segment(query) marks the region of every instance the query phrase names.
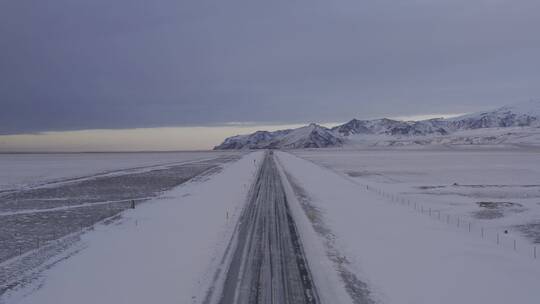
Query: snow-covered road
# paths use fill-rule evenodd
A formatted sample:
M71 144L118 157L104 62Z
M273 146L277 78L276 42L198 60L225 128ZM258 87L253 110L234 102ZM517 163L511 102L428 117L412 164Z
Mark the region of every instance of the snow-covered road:
M285 152L261 152L245 154L240 160L220 165L223 169L195 179L169 190L132 210L123 211L120 219L97 225L93 230L82 234L81 239L50 261L38 277L0 296L0 304L131 303L251 304L314 303L339 304L378 303L442 303L537 303L540 298L540 261L524 257L511 250L401 205L355 181L316 164Z
M289 207L279 172L274 159L273 152L267 152L257 178L251 190L249 202L242 214L237 232L234 239L236 246L226 276L222 294L219 297L219 303L226 304L232 303L243 304L282 304L293 303L297 304L320 303L318 295L313 283L300 238Z

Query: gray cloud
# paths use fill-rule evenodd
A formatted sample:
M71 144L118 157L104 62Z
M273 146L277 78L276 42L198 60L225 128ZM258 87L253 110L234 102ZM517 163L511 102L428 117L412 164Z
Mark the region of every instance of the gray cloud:
M215 0L153 1L131 0L5 0L0 3L0 133L17 133L34 131L217 124L232 121L292 122L319 121L341 121L353 118L470 111L540 97L540 41L538 37L540 2L533 0L431 0L402 1L374 0L219 1Z

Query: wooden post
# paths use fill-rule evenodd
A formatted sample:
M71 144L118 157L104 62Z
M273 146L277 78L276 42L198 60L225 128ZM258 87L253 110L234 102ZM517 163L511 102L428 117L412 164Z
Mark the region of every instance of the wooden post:
M500 242L499 237L499 233L497 233L497 244L501 243Z
M481 231L481 237L484 238L484 229L482 226Z
M471 232L471 224L469 221L468 226L468 232Z
M132 203L131 206L132 209L135 209L135 201L133 200L130 202Z
M514 246L514 250L515 252L517 248L516 247L516 242L515 238L513 242Z
M538 258L537 257L537 253L536 246L534 246L534 259Z

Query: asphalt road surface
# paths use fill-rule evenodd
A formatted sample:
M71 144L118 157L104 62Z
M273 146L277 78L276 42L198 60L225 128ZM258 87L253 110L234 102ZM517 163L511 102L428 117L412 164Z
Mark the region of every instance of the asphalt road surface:
M241 216L236 238L237 242L226 276L220 299L221 304L233 303L238 304L253 304L260 303L265 304L320 303L309 269L293 218L291 215L283 186L272 151L266 153L265 157L250 195L250 199Z

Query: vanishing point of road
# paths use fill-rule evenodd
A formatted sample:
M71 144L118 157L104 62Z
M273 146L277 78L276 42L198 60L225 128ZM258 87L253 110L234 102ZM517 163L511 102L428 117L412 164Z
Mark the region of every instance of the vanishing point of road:
M320 303L318 295L312 279L295 223L290 211L287 199L274 156L273 151L267 151L254 184L251 189L248 202L242 213L236 235L236 246L233 250L231 261L225 276L224 285L219 300L220 304L313 304Z

